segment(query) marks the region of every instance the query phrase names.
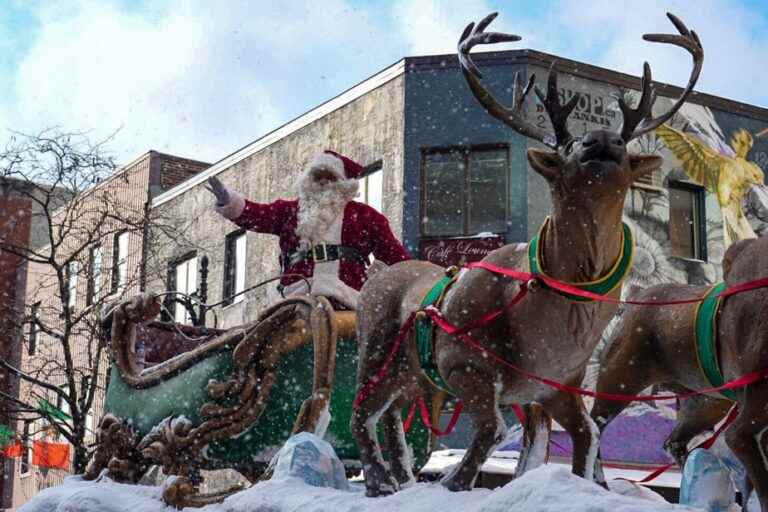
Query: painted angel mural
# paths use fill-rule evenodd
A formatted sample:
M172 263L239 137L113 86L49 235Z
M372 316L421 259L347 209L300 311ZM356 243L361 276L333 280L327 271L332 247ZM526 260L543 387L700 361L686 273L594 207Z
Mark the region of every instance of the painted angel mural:
M719 137L706 137L703 132L694 128L692 132L686 132L664 125L656 130L656 134L678 160L683 171L694 181L703 186L717 198L722 214L725 247L738 240L757 237L742 209L742 205L747 195L752 191L762 203L768 204L768 190L765 185L765 178L761 167L746 159L754 143L753 136L747 130L741 129L735 132L728 145ZM757 135L762 136L766 134L765 130Z

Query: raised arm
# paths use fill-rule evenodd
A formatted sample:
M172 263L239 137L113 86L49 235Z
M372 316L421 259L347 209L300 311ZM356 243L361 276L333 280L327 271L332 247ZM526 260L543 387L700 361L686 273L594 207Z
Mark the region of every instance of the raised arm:
M242 228L258 232L279 235L285 227L290 208L292 203L288 201L278 200L271 203L258 203L247 200L239 193L228 188L215 176L209 178L206 188L216 197L216 211Z

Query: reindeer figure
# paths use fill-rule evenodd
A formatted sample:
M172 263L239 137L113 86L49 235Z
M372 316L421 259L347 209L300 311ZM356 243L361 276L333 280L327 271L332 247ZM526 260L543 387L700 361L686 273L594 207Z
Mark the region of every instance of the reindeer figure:
M699 358L695 327L698 304L686 304L660 308L628 306L612 335L606 350L602 354L597 390L601 392L635 394L654 384L671 383L681 392L711 387L712 383L704 372ZM768 290L764 288L724 298L718 310L713 333L716 340L715 357L725 382L748 374L768 368L768 333L766 311L768 304ZM758 495L762 510L768 511L768 411L766 404L768 381L762 380L732 392L730 398L739 404L739 412L734 422L725 432L725 441L743 464ZM722 418L733 403L721 395L704 395L682 401L678 424L664 445L682 467L685 461L688 443L694 436L712 427ZM738 241L729 247L723 259L724 281L730 287L768 276L768 237ZM712 287L674 284L663 284L642 290L631 298L638 300L677 300L704 296ZM601 432L629 404L597 399L591 413ZM597 480L603 480L598 470Z
M568 132L567 119L579 100L576 96L564 105L559 102L555 67L550 70L546 95L536 87L533 75L524 87L516 75L513 108L504 107L480 82L481 74L468 55L476 44L521 40L517 35L483 32L495 17L495 13L466 28L458 44L460 67L475 97L490 114L518 132L542 143L551 150L529 148L527 154L531 167L548 181L552 197L552 214L541 230L539 241L541 270L553 277L571 283L592 282L610 274L621 254L623 245L622 212L626 191L639 176L659 168L663 160L659 156L627 154L627 142L662 125L681 107L693 89L702 67L703 51L697 35L674 16L668 15L681 35L645 34L645 40L672 44L686 49L693 57L693 70L686 88L671 110L654 119L650 113L655 99L649 65L645 64L640 102L635 109L618 99L625 120L621 131L596 130L576 139ZM529 380L496 363L451 336L438 331L433 347L439 372L471 416L475 434L461 463L441 481L451 491L471 489L481 464L504 437L505 427L499 408L506 405L538 403L568 431L580 453L575 455L574 473L591 479L594 465L583 461L594 457L594 445L599 430L586 411L580 396L566 394ZM482 346L527 371L571 385L580 385L588 359L605 327L617 309L614 305L594 302L577 302L542 286L491 323L469 332ZM410 342L397 354L384 380L358 405L350 424L359 447L365 473L367 494L371 497L392 492L412 481L399 409L415 397L431 393L420 368L415 343ZM424 261L407 261L375 274L362 289L358 312L358 338L360 349L358 390L381 368L401 325L443 275L444 269ZM479 268L463 272L444 298L442 313L449 322L461 326L507 304L519 291L520 283ZM548 421L542 414L529 416L526 426L529 445L521 465L521 472L536 465L530 454L547 439L541 439ZM484 261L503 267L527 269L528 254L509 244L489 254ZM525 120L523 102L533 88L552 122L552 134ZM391 473L385 468L374 430L380 418L383 422L385 441L389 448ZM610 293L618 297L620 286Z

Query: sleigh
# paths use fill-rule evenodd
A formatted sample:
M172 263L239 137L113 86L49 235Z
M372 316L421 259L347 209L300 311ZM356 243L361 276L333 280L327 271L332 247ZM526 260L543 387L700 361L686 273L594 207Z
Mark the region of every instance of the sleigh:
M161 465L166 475L179 475L164 491L165 502L177 506L201 506L222 500L238 488L209 495L199 494L200 470L235 469L252 482L269 477L272 458L292 434L305 431L321 435L333 446L349 473L360 469L358 449L349 428L356 381L358 350L355 338L356 317L354 311L335 311L326 298L306 296L289 298L264 311L256 321L227 331L154 320L160 309L160 300L142 295L120 304L105 319L113 361L106 395L105 414L99 426L97 449L85 477L94 480L106 469L111 479L136 483L152 465ZM412 452L415 473L427 461L430 449L430 432L416 421L406 436ZM146 365L141 369L136 355L136 346L144 346Z

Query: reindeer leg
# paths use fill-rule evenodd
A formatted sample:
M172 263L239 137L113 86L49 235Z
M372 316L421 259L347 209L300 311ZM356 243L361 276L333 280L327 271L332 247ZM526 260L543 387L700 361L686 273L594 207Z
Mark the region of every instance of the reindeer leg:
M768 510L768 411L765 406L765 397L768 392L768 386L764 381L750 386L745 390L745 397L740 403L740 413L734 422L725 434L728 445L744 466L758 496L762 511Z
M499 409L499 389L494 384L494 377L471 367L453 370L447 380L451 387L459 392L459 398L463 401L465 410L471 415L474 429L474 435L470 445L461 462L447 475L440 482L451 491L464 491L472 488L477 477L480 467L495 448L503 441L506 428L504 420Z
M549 441L551 429L551 420L544 409L541 404L533 402L524 406L525 420L523 426L523 445L521 453L519 457L514 477L518 478L528 471L536 468L546 463L549 456Z
M651 329L639 329L640 321L637 317L642 310L628 307L612 334L611 340L601 356L600 371L596 388L597 392L635 395L651 385L671 379L662 373L666 365L659 363L650 333ZM602 469L599 443L603 432L607 425L630 404L623 401L605 400L596 398L590 416L599 429L599 436L597 440L597 458L595 459L594 480L604 486L606 485ZM579 452L585 454L589 451L581 448Z
M382 385L376 392L370 395L353 412L350 423L350 429L354 436L360 452L360 457L364 473L366 488L366 496L374 497L391 494L398 490L398 484L385 467L376 432L376 426L380 418L392 405L401 393L399 390L385 390Z
M384 412L382 418L383 432L386 445L388 449L390 465L390 469L394 477L397 481L401 489L412 486L416 481L412 471L412 463L405 437L401 412L401 406L396 402Z
M726 415L732 403L728 401L715 398L705 395L697 395L678 402L677 424L664 443L665 450L674 457L680 468L684 467L688 451L688 444L696 436L707 430L712 429L714 425ZM681 387L680 391L685 391Z
M551 412L556 421L570 434L573 443L572 472L576 475L589 480L594 480L596 463L598 452L600 432L596 424L589 415L580 395L562 393L558 393L554 399L546 404L547 410Z

